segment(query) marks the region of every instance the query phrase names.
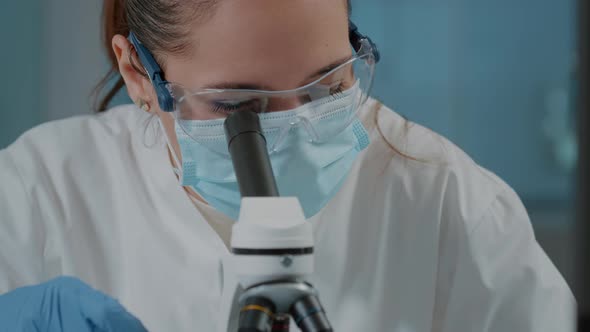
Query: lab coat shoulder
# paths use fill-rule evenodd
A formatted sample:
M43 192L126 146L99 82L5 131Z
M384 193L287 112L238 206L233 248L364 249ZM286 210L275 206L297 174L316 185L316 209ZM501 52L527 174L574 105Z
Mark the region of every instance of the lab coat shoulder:
M457 146L444 137L425 127L407 120L395 112L373 100L373 106L368 108L369 112L364 118L364 124L370 128L372 144L367 152L368 159L373 160L387 168L384 173L392 184L404 190L396 190L396 200L405 199L404 206L422 206L435 207L430 218L439 222L449 222L460 223L467 229L474 229L485 212L502 192L511 188L497 176L479 165Z
M27 131L6 149L12 155L21 173L27 176L34 175L44 168L48 171L52 170L55 163L63 163L78 158L84 158L101 148L112 149L113 145L129 144L134 143L134 129L149 119L142 115L134 105L124 105L112 109L105 113L73 117L61 120L53 121L42 124Z
M131 153L130 145L140 144L132 128L140 127L146 119L135 106L122 106L100 115L79 116L42 124L26 132L0 153L0 293L22 285L41 282L49 272L46 265L54 241L58 241L63 234L64 223L71 220L68 212L78 203L70 201L72 197L86 198L84 192L90 188L83 188L79 179L100 177L114 167L107 167L106 163L112 163L124 153Z
M574 332L575 326L576 302L571 291L563 278L537 242L528 216L516 193L512 189L508 188L497 196L478 221L475 228L446 237L454 242L446 245L446 255L439 263L437 303L433 323L436 331L481 331L492 332L509 331L546 332L555 331ZM469 313L469 319L465 318L465 313Z
M369 152L373 160L387 160L385 173L398 188L392 206L405 211L407 222L419 224L428 217L432 225L419 229L422 239L435 239L437 252L436 287L433 314L433 331L449 332L454 331L574 331L575 300L563 278L536 241L526 209L513 189L493 173L476 164L468 155L450 141L426 128L408 121L384 106L376 115L381 134L372 129L373 152ZM387 152L391 144L403 154ZM430 238L426 234L429 226L435 236ZM389 222L403 223L400 219Z
M133 105L126 105L111 109L106 113L74 117L42 124L26 132L2 152L11 159L15 169L21 178L23 189L31 200L30 204L35 204L41 197L59 200L60 194L72 188L66 188L84 177L98 177L105 175L122 162L132 160L134 151L141 142L142 136L136 132L142 127L147 128L150 118ZM68 202L51 201L45 210L64 214Z
M135 132L143 121L146 125L150 119L144 115L133 105L123 105L112 109L105 113L73 117L45 123L33 128L26 132L11 145L7 149L13 156L20 172L28 176L36 174L40 169L52 170L55 163L63 163L78 158L85 158L103 147L112 150L113 145L119 146L133 144L137 138Z

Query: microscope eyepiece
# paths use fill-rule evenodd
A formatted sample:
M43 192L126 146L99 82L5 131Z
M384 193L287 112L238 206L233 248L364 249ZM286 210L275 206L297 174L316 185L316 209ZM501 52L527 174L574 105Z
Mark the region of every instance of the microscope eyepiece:
M275 197L279 196L278 191L266 145L266 140L262 131L258 115L252 111L239 111L228 116L224 123L225 132L229 150L242 197Z

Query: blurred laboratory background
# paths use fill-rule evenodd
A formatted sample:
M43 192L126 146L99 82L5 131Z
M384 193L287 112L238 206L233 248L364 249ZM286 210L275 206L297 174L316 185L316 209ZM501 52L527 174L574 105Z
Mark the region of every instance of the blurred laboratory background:
M370 35L380 47L382 58L377 70L374 95L410 120L422 124L447 137L462 148L480 164L498 174L518 192L530 214L539 242L567 279L571 281L574 265L572 240L575 211L575 172L578 155L576 132L575 96L578 69L576 0L521 0L517 1L441 0L355 0L353 4L353 18L363 33ZM44 122L92 112L91 91L107 69L107 60L101 47L99 27L101 0L0 1L0 29L2 78L0 82L0 148L6 147L27 129ZM117 103L130 102L124 94L117 98Z
M442 134L466 151L476 162L496 173L515 189L522 199L529 213L539 241L553 261L568 280L572 278L574 260L571 247L575 212L575 170L578 149L575 128L575 103L577 59L576 0L524 0L514 1L444 0L357 0L353 5L353 17L362 30L375 39L383 54L376 76L374 95L401 114Z

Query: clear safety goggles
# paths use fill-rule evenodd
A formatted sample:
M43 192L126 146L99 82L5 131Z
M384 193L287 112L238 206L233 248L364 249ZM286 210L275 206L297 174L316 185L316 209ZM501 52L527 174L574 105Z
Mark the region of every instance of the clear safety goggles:
M235 111L250 110L259 113L273 112L290 110L327 97L336 97L340 94L352 88L358 87L363 93L363 98L358 98L357 103L365 102L371 87L375 64L369 43L365 42L353 57L309 84L295 89L280 91L233 89L205 89L193 91L177 84L170 83L169 87L175 99L175 108L176 118L180 120L202 120L223 119Z
M175 107L173 113L178 126L197 142L207 138L207 131L220 125L227 116L234 112L249 110L259 113L263 129L268 136L278 132L284 135L298 127L304 127L310 141L321 143L348 127L369 95L373 79L375 62L371 50L365 50L371 46L367 43L350 59L311 83L296 89L281 91L245 90L237 89L217 90L209 89L190 91L179 85L171 84L170 87L175 98ZM327 125L320 121L328 117L339 117ZM332 107L325 107L328 103ZM210 134L215 135L215 130ZM270 150L274 150L271 145Z
M204 143L219 139L218 135L223 134L223 122L230 113L248 110L259 113L263 130L269 144L269 152L273 152L279 145L281 138L293 131L306 134L310 142L320 143L337 135L349 126L368 97L372 86L375 66L379 59L379 52L371 39L359 33L355 25L350 21L349 35L354 55L347 61L326 73L314 81L295 89L279 91L269 90L225 89L189 89L179 84L163 80L163 72L151 54L131 32L129 37L156 91L160 108L175 120L177 128L182 129L180 135L191 138L195 142ZM215 152L227 153L227 147L222 147Z

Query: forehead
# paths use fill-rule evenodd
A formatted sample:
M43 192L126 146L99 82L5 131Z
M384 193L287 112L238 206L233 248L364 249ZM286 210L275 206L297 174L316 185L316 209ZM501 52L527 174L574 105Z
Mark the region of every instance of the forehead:
M190 86L198 87L213 81L245 81L267 85L273 85L278 89L284 88L309 74L349 53L347 8L345 0L232 0L220 2L213 15L205 22L195 27L192 33L194 49L190 58L176 58L171 55L166 62L167 79Z

